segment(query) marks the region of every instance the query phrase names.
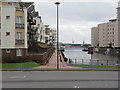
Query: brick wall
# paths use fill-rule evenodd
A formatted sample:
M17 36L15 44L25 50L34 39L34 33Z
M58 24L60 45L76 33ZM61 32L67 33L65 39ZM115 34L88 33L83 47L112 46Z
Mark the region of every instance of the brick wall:
M16 54L16 49L10 49L10 53L8 53L7 54L6 49L2 49L2 57L17 57ZM27 56L27 49L22 49L22 57Z

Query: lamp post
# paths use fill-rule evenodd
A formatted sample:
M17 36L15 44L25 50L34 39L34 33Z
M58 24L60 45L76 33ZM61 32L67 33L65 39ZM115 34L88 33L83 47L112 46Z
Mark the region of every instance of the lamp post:
M59 16L58 13L59 15L58 8L58 4L59 6L60 2L55 2L55 4L57 7L57 70L59 70Z

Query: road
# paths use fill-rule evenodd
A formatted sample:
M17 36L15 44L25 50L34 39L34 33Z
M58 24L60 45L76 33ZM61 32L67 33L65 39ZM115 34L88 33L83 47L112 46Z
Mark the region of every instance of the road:
M3 88L118 88L118 72L116 71L29 71L25 72L21 71L3 71L2 74L2 84Z

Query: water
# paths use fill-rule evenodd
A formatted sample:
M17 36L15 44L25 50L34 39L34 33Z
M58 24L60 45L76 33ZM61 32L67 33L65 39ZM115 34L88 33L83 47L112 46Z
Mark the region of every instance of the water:
M65 56L69 59L71 59L71 63L74 64L86 64L101 65L115 65L119 62L117 61L120 61L120 58L111 56L109 55L100 54L96 53L92 54L88 54L88 52L84 52L83 53L82 48L65 48L65 53L64 51Z

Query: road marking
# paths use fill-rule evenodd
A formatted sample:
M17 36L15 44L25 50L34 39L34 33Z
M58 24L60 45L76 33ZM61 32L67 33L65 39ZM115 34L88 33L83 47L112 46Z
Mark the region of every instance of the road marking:
M11 76L13 77L8 77L12 79L17 78L26 78L26 76Z
M74 88L79 88L79 86L74 86Z

